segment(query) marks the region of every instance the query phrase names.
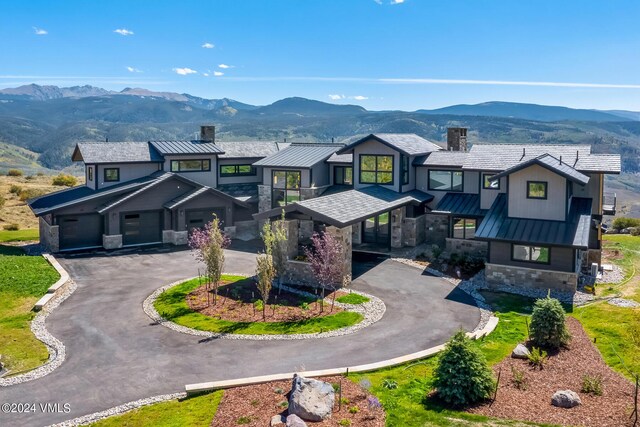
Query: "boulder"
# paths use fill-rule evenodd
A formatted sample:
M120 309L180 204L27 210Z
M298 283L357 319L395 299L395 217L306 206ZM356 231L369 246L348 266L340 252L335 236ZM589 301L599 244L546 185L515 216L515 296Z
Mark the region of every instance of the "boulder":
M307 427L307 424L298 416L294 414L290 414L286 419L286 427Z
M309 379L296 375L294 375L291 393L290 393L288 410L290 414L296 415L304 420L318 422L331 417L332 411L335 401L335 393L331 384L321 381L313 379Z
M270 425L271 427L278 426L284 426L284 425L286 422L286 418L282 415L275 415L271 418Z
M512 352L511 356L512 358L523 359L527 359L530 354L530 352L527 347L523 344L518 344Z
M579 396L576 392L569 390L561 390L554 393L552 397L552 405L563 408L571 408L576 406L581 405L581 400Z

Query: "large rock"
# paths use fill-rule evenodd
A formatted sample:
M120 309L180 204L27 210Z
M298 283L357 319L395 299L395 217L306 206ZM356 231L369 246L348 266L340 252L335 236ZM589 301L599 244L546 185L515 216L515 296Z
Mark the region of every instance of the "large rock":
M561 390L554 393L552 397L552 405L563 408L571 408L576 406L581 405L581 400L579 396L576 392L569 390Z
M335 400L335 393L331 384L319 380L309 379L296 375L294 375L288 410L290 414L294 414L305 420L317 422L331 417L333 407Z
M518 344L512 352L511 356L512 358L523 359L527 359L530 354L530 352L526 346L522 344Z
M290 414L286 419L286 427L307 427L307 424L298 416L294 414Z
M275 415L271 418L270 425L272 427L277 426L281 426L285 425L286 421L286 418L282 415Z

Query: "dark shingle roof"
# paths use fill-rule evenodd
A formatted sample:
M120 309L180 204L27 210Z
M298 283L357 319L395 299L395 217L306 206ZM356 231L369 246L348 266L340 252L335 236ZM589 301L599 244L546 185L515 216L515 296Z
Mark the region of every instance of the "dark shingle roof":
M258 201L258 183L239 183L237 184L225 184L217 186L219 190L235 198L244 202L250 203Z
M309 168L327 159L343 145L337 144L305 143L293 143L288 147L268 157L254 163L254 166L273 167L288 167Z
M493 240L555 246L565 246L583 248L588 248L591 218L592 199L586 198L573 197L568 216L566 221L559 221L519 218L511 218L507 216L507 198L505 194L499 194L476 232L475 237L482 240Z
M421 155L442 149L440 146L415 134L409 133L376 133L361 138L349 144L338 152L340 154L351 152L354 147L371 139L376 140L407 155Z
M334 153L327 159L327 163L352 163L353 159L353 155L351 154L338 154Z
M215 143L224 151L224 154L220 154L219 158L223 159L242 158L263 158L271 155L279 151L278 143L271 141L220 141Z
M453 151L446 151L436 151L424 156L417 157L412 164L415 166L434 166L457 167L462 167L468 158L470 154L469 152Z
M602 172L619 174L621 171L621 157L617 154L590 154L592 155L580 157L574 166L575 169L585 172Z
M480 217L486 214L487 210L480 209L480 194L455 193L449 192L440 200L433 212L443 212L455 215L463 216Z
M544 154L540 156L520 163L497 174L490 178L491 182L495 180L534 165L538 165L554 172L572 181L585 186L589 181L589 177L577 171L577 170L549 154Z
M416 190L403 193L398 193L380 186L373 186L358 190L354 189L330 194L290 204L285 207L285 212L297 211L334 226L343 227L360 222L367 218L377 215L408 204L420 204L425 203L433 199L432 195ZM269 211L253 215L257 219L264 219L281 215L282 208L277 208Z
M163 158L155 149L146 142L82 142L77 144L72 156L72 161L83 161L87 164L122 163L141 162L162 162Z
M188 141L151 141L149 142L160 154L165 155L197 154L222 154L223 150L219 146L214 143L210 142L194 140Z

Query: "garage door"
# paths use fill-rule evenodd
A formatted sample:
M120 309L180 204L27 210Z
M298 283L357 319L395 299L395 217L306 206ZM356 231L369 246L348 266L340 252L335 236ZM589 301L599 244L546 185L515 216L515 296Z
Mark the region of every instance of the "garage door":
M186 220L187 228L189 232L195 228L202 228L207 223L212 221L214 217L214 213L220 220L222 226L224 226L225 220L225 208L207 208L209 209L189 210L186 213Z
M123 245L136 245L154 243L160 243L162 240L162 211L146 211L144 212L129 212L121 214L121 227L123 238Z
M102 242L103 228L104 223L102 215L98 214L86 214L82 215L66 215L57 217L57 223L59 226L59 242L61 250L77 249L95 247L100 247L104 244Z

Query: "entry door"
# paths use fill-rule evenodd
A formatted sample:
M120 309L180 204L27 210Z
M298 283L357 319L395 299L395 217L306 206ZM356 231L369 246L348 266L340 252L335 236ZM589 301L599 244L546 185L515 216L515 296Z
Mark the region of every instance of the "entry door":
M208 208L210 209L196 210L190 210L186 212L186 226L188 231L191 232L195 228L203 228L205 224L212 221L215 214L219 218L221 226L225 226L225 208Z
M123 213L121 217L121 223L123 239L123 245L136 245L162 242L162 211L146 211L142 212L131 212Z
M363 233L363 242L368 243L372 243L384 245L389 245L390 239L390 214L387 212L377 216L369 218L364 222Z

